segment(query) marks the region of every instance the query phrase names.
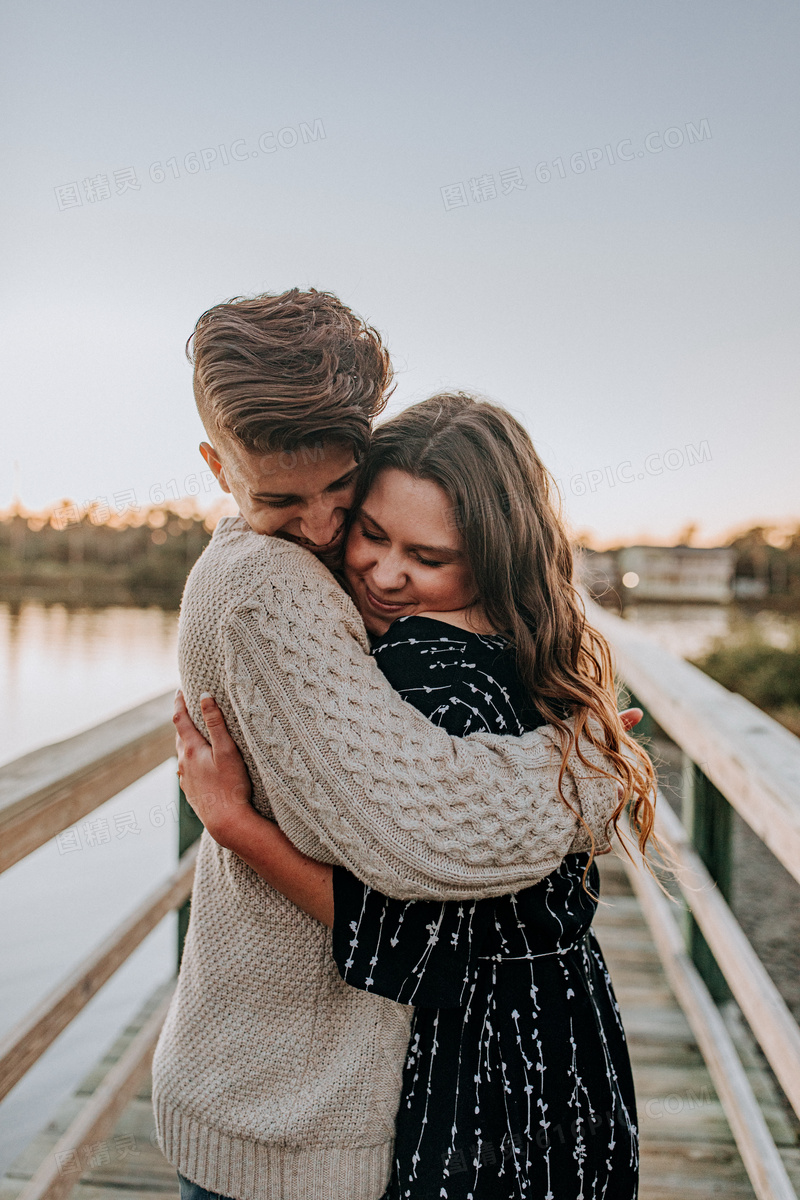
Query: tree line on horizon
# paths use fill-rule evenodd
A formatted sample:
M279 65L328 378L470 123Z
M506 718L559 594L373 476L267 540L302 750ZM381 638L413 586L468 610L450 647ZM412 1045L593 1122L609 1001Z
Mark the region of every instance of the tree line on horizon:
M91 508L70 519L63 518L64 508L45 514L13 513L0 520L0 597L11 599L38 598L96 604L134 602L177 607L188 572L210 540L216 520L215 512L203 513L185 504L164 504L113 515L110 519L100 520Z
M107 603L109 592L121 597L126 591L134 602L162 603L167 607L178 604L186 576L210 539L224 505L202 512L190 499L108 514L89 506L82 511L68 504L42 513L27 513L18 507L0 519L0 598L39 594L48 599L80 597L85 602ZM727 542L735 550L736 576L764 580L768 597L800 605L800 523L792 532L780 531L776 527L757 525Z
M0 518L0 600L16 604L33 599L77 606L117 604L154 605L173 610L178 608L186 577L211 537L223 506L205 513L184 502L141 508L103 521L91 508L68 522L59 517L63 509L43 514L15 512ZM793 646L778 648L752 630L719 643L696 664L726 687L742 694L794 732L800 735L800 636ZM758 579L767 583L768 596L787 609L800 612L800 528L782 536L774 527L756 526L729 542L736 552L736 572L740 577Z

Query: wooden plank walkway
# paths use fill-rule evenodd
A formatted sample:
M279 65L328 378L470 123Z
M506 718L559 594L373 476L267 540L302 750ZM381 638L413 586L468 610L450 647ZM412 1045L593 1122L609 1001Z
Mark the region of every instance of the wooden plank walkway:
M667 982L650 933L620 860L609 856L601 860L602 897L610 906L600 908L594 926L607 959L628 1037L635 1079L642 1157L640 1200L689 1200L693 1197L719 1196L731 1200L755 1196L706 1067L684 1015ZM748 1031L735 1021L732 1008L728 1023L755 1092L796 1190L800 1190L800 1153L796 1126L788 1115Z
M178 1190L175 1172L156 1145L149 1077L124 1112L111 1136L91 1148L92 1158L85 1154L79 1162L69 1159L58 1164L60 1171L78 1184L72 1194L75 1200L162 1200L166 1196L177 1198ZM0 1186L0 1200L13 1200L48 1154L112 1065L120 1058L148 1017L172 985L171 981L156 992L89 1075L84 1079L74 1095L59 1110L55 1117L16 1160Z
M754 1194L703 1061L687 1023L667 983L652 940L621 863L610 856L601 860L604 899L610 903L600 909L595 927L607 958L629 1039L635 1075L642 1146L642 1181L639 1200L687 1200L717 1196L732 1200L753 1200ZM174 1171L156 1147L148 1081L126 1109L112 1136L93 1148L93 1161L64 1161L60 1169L75 1178L74 1200L161 1200L178 1195ZM14 1163L0 1187L0 1200L14 1200L106 1072L119 1057L164 993L158 992L57 1116ZM800 1152L796 1122L791 1121L746 1031L734 1027L733 1031L753 1085L795 1187L800 1195Z

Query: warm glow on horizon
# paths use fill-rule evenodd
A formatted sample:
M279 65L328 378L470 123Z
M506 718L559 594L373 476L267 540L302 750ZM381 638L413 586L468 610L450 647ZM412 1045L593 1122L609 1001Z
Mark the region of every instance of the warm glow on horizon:
M221 494L205 503L192 496L145 507L130 507L119 512L105 510L97 506L86 508L69 498L40 508L29 508L16 499L6 509L0 509L0 523L16 517L23 517L32 531L38 531L48 524L58 530L83 520L93 525L120 529L148 524L155 529L165 524L168 514L184 519L198 519L211 531L222 517L237 514L236 504L229 495ZM685 538L686 529L678 530L673 537L649 536L646 531L631 539L595 536L592 530L582 529L573 532L574 544L599 552L609 551L632 545L665 546L688 545L702 547L726 545L747 533L757 529L765 530L765 542L779 550L800 532L800 518L793 522L771 522L767 520L753 520L722 531L718 537L700 535L695 531L690 539Z

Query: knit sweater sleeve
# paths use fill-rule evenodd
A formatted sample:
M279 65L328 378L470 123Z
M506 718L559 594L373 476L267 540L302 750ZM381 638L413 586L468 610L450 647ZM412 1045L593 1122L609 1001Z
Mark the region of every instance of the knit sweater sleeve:
M546 726L516 738L480 733L462 739L451 737L398 697L369 655L363 624L351 602L332 581L282 579L279 572L228 614L221 629L229 698L278 822L298 848L349 869L364 882L390 896L405 899L458 899L502 894L535 884L555 869L566 854L588 848L589 840L575 813L580 811L601 850L608 846L605 825L616 804L616 784L570 759L561 785L570 807L558 795L557 784L561 755L555 730ZM603 761L587 743L582 747L589 761Z

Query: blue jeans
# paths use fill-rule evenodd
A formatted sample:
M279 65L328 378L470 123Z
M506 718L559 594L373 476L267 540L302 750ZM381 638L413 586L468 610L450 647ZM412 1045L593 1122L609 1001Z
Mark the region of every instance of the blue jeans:
M199 1185L191 1182L187 1179L178 1173L178 1177L180 1186L180 1200L229 1200L229 1198L223 1197L217 1193L211 1192Z

